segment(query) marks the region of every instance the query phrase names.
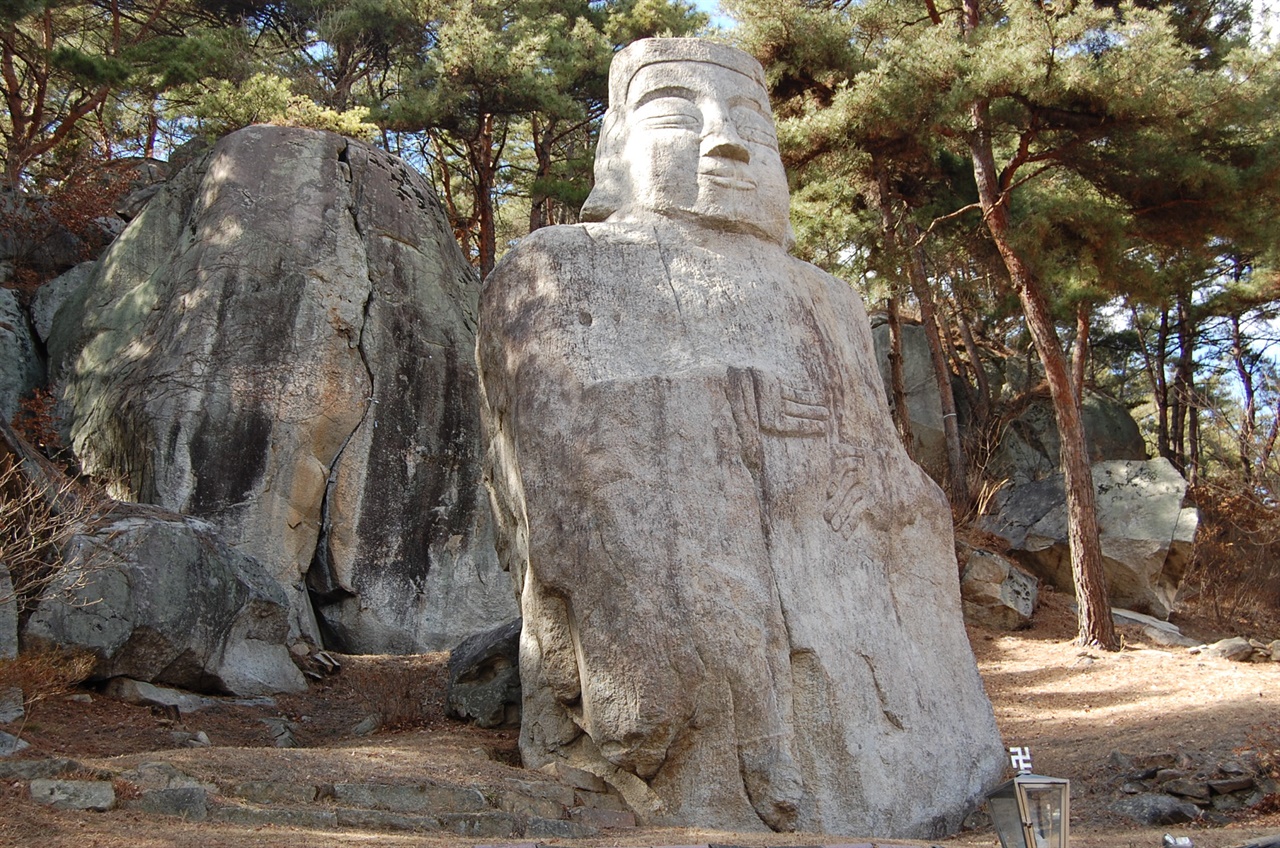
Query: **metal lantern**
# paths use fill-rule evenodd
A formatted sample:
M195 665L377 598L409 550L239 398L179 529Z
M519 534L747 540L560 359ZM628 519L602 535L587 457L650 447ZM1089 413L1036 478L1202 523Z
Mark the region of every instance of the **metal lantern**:
M1024 773L1001 785L987 797L993 823L1003 848L1067 848L1069 832L1069 780Z

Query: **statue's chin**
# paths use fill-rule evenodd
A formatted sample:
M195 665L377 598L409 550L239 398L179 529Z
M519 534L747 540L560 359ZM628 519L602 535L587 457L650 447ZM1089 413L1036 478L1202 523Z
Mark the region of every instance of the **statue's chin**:
M608 222L660 224L674 222L709 231L751 236L775 244L787 250L792 242L789 226L768 222L755 221L726 213L675 208L665 209L640 209L632 208L615 213L607 218Z

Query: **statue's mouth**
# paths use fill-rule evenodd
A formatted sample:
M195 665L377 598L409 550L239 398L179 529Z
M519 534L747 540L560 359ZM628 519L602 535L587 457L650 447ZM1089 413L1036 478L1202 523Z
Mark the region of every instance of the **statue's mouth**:
M722 169L700 171L700 176L706 179L713 185L718 187L739 190L755 190L756 182L737 173Z

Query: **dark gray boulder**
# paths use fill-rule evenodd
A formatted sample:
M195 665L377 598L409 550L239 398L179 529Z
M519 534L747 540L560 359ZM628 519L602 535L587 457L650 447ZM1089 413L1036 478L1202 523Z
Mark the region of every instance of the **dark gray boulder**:
M522 619L518 618L494 629L473 635L452 650L448 665L447 713L452 717L470 721L481 727L519 727L521 692L519 669L519 647Z
M473 352L478 281L453 241L452 232L425 178L385 152L326 132L257 125L229 135L164 184L102 259L85 287L62 306L48 345L64 379L70 443L86 470L108 481L119 498L150 503L212 521L235 548L258 559L288 591L295 636L352 652L409 652L445 649L473 631L516 615L509 579L498 569L481 481L477 388Z
M1046 397L1036 397L1025 404L1020 413L1004 426L999 444L991 457L987 471L997 479L1007 478L1016 483L1045 479L1057 472L1060 461L1060 441L1051 401ZM1091 461L1120 460L1142 461L1147 458L1145 445L1136 422L1123 405L1103 395L1087 390L1082 407L1082 420Z
M24 644L51 644L90 650L98 657L91 677L101 679L122 676L194 690L250 695L305 690L306 682L288 652L289 612L287 594L259 563L223 542L209 523L151 508L119 505L116 512L89 524L70 539L63 553L60 573L23 627Z
M1194 821L1200 817L1200 810L1196 805L1164 794L1142 793L1119 799L1111 809L1118 814L1146 826L1176 824Z

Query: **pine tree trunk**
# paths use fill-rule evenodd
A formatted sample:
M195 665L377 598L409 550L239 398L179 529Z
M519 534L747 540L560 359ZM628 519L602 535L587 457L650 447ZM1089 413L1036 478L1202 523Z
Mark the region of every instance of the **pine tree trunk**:
M969 359L970 367L977 390L976 416L984 427L990 415L992 397L990 384L980 356L980 351L977 345L967 318L957 298L955 305L955 315L965 349Z
M1076 336L1072 354L1072 382L1078 400L1082 405L1084 398L1087 364L1090 353L1089 348L1089 334L1090 316L1088 306L1081 302L1077 305L1076 316Z
M1065 356L1053 325L1052 315L1039 284L1012 244L1007 201L994 160L987 101L977 99L971 109L974 130L968 139L984 218L1018 297L1048 381L1061 441L1061 460L1067 498L1068 538L1078 612L1078 643L1111 651L1118 648L1109 604L1108 589L1102 560L1095 492L1078 401L1072 386ZM977 15L977 0L965 0L966 12L971 19Z
M474 144L474 157L473 166L476 179L475 196L476 212L479 228L478 238L480 279L486 278L496 264L496 226L493 196L497 166L493 154L493 140L492 115L486 115L481 122L481 130Z
M1232 334L1232 343L1231 354L1234 367L1241 386L1244 402L1241 414L1241 421L1237 435L1237 446L1244 482L1251 487L1254 483L1253 460L1253 444L1257 427L1256 394L1252 373L1244 359L1245 342L1241 328L1239 315L1230 315L1230 323Z
M893 417L903 443L909 454L914 459L914 444L905 388L905 381L902 357L902 342L899 300L896 294L887 301L888 324L890 333L890 344L888 358L890 369L890 377Z
M1168 350L1169 325L1167 308L1162 308L1161 312L1154 367L1156 382L1155 400L1157 405L1157 453L1172 462L1174 458L1170 440L1170 414L1171 398L1166 373Z
M918 228L908 221L905 232L912 245L908 251L908 277L919 305L934 374L939 394L943 428L948 462L948 491L951 503L963 511L968 505L967 467L960 440L957 410L950 378L951 374L939 328L937 313L932 291L927 278L921 248L915 244L919 238Z

